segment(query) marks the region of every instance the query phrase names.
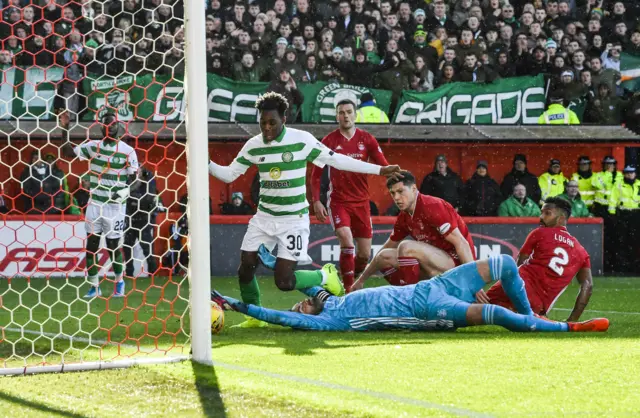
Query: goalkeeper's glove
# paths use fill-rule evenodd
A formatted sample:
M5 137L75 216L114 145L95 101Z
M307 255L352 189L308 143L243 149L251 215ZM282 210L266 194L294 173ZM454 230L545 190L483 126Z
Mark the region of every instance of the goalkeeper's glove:
M127 198L129 197L130 193L129 187L114 192L112 199L117 202L122 203L126 202Z
M229 297L224 296L215 290L211 291L211 300L219 305L223 310L227 311L231 310L232 311L240 312L246 314L248 311L248 305L236 299Z

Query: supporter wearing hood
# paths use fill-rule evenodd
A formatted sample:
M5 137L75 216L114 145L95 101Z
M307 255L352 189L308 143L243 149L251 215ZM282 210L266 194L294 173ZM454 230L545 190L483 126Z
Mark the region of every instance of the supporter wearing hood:
M527 166L527 157L523 154L516 154L513 161L513 170L505 176L501 185L502 196L509 196L511 195L516 184L523 184L526 188L527 192L527 196L531 198L534 202L540 202L541 193L537 177L528 171Z
M436 158L433 172L425 176L420 187L420 193L440 198L448 202L457 210L461 209L464 192L464 185L459 175L451 170L448 166L448 161L444 155L438 155Z

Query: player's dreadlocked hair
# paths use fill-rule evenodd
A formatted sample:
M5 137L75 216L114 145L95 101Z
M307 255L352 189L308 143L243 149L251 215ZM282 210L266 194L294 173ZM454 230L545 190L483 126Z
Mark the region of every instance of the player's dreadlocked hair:
M284 117L289 106L287 99L282 95L278 93L274 92L268 92L256 99L255 108L262 112L268 110L277 110L280 117Z
M569 219L571 215L572 208L572 204L567 200L563 198L557 197L550 197L545 200L544 204L550 204L563 211L567 219Z

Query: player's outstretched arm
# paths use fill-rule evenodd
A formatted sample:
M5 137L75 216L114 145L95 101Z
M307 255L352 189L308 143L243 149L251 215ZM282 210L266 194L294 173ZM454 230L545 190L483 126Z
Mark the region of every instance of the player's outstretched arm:
M357 279L351 287L351 291L361 290L364 286L367 279L377 272L380 268L378 260L380 254L382 250L389 249L397 249L400 243L400 242L395 241L388 239L376 255Z
M251 165L248 161L244 160L242 162L238 162L238 157L228 166L223 166L219 165L212 161L210 161L209 166L209 173L214 177L226 183L230 183L234 181L243 174L244 174Z
M460 260L462 264L465 264L474 261L472 252L470 246L468 242L461 233L457 227L449 234L445 238L445 240L453 245Z
M245 144L231 164L228 166L222 166L212 161L209 164L209 173L213 176L226 183L230 183L234 181L251 167L252 163L249 159L248 151L250 147L251 140Z
M378 175L390 177L391 176L400 176L401 168L397 165L382 166L358 160L345 155L334 152L324 145L314 139L314 146L307 158L309 161L320 167L327 165L337 169L356 173Z
M573 309L566 322L577 322L588 304L592 293L593 282L590 268L582 268L578 273L576 277L580 285L580 290Z

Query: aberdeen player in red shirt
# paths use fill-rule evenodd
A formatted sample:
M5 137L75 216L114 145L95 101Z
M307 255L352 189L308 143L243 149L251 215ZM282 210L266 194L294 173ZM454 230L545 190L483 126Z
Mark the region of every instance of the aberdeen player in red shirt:
M546 199L540 218L541 226L530 233L519 253L517 263L519 267L519 273L525 284L527 295L533 312L540 315L546 315L557 299L570 283L575 276L581 287L576 302L568 320L574 322L578 320L588 303L592 292L592 278L590 260L588 253L576 239L567 232L566 225L571 213L571 203L561 198L554 197ZM487 293L490 303L513 309L499 281Z
M346 291L349 292L354 280L354 276L360 273L367 265L371 252L372 230L370 210L370 198L367 175L348 172L329 168L330 187L327 197L327 209L320 201L322 169L314 167L312 174L312 188L314 212L319 221L323 222L329 217L341 247L340 262L340 270ZM355 104L349 100L342 100L337 104L336 111L339 128L323 138L322 143L334 151L356 159L386 166L388 163L377 141L371 134L355 127L356 111ZM354 239L357 246L357 256L355 250Z
M381 271L389 284L401 286L414 284L423 279L427 279L445 272L455 267L475 260L475 251L472 239L465 223L452 206L444 200L431 196L420 194L416 187L415 178L410 172L402 171L403 179L388 179L387 186L395 203L401 211L397 218L392 234L353 286L354 290L362 288L366 279L376 272ZM403 240L410 235L414 240Z

